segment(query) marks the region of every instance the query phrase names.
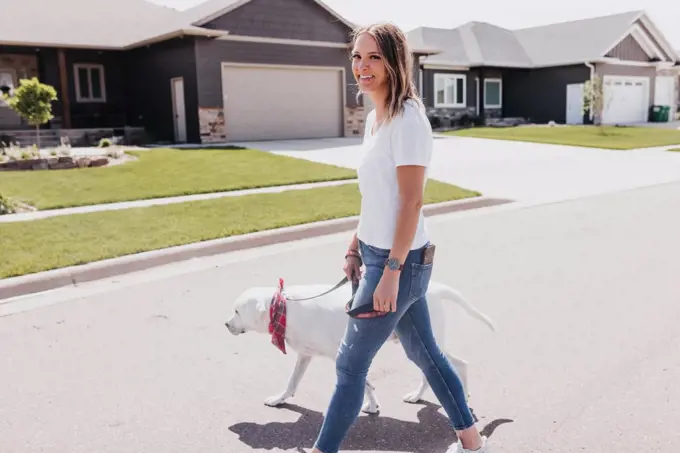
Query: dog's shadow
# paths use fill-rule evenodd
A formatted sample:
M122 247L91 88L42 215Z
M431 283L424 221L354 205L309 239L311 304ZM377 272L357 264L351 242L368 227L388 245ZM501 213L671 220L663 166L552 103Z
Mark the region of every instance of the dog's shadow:
M422 402L423 408L416 413L418 420L414 422L381 416L360 416L351 428L342 445L343 450L393 451L398 452L432 453L445 451L451 444L457 441L455 433L449 423L449 419L438 411L439 406L426 402ZM261 424L250 422L237 423L228 428L239 436L239 440L254 449L296 449L300 452L313 447L323 421L323 416L320 412L312 411L296 405L284 404L279 407L301 414L296 422L273 422ZM497 419L487 424L482 431L483 435L490 436L497 427L514 421L509 419Z

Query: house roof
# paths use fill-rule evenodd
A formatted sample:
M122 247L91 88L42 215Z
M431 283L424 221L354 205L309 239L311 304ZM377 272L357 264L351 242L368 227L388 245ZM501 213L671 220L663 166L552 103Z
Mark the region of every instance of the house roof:
M633 11L624 13L582 20L572 21L537 27L514 30L515 35L530 56L535 65L546 66L567 63L573 63L592 60L603 57L617 41L622 39L625 33L640 15L643 11Z
M122 49L183 34L218 36L225 33L192 26L181 12L143 0L117 0L113 1L69 0L50 1L40 0L22 0L22 7L13 9L11 14L0 14L0 45L21 45L52 46L107 49Z
M227 13L248 3L253 0L206 0L201 3L184 11L184 13L189 19L191 24L199 26L211 21ZM322 8L339 20L349 28L355 28L354 24L333 10L325 3L321 0L313 0Z
M510 30L483 22L470 22L454 29L445 29L421 27L408 33L409 44L414 47L437 47L441 52L422 58L423 63L465 67L481 65L507 67L542 67L572 64L600 59L619 41L623 38L637 20L646 16L644 11L631 11L623 13L522 29ZM671 57L677 60L677 53ZM671 48L668 53L675 52ZM647 19L653 29L653 24Z

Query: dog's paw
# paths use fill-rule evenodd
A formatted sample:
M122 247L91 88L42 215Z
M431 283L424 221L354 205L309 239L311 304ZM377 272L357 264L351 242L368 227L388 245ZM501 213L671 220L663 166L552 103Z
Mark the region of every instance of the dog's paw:
M288 395L284 394L280 395L279 395L266 398L264 402L266 406L274 407L278 406L286 401L289 397Z
M380 410L380 403L376 402L368 401L366 401L362 407L361 405L361 412L363 412L367 414L377 414Z
M368 401L362 406L362 412L369 414L375 414L379 412L379 404Z
M403 396L403 401L409 403L417 403L421 400L421 396L420 392L416 391L407 394Z

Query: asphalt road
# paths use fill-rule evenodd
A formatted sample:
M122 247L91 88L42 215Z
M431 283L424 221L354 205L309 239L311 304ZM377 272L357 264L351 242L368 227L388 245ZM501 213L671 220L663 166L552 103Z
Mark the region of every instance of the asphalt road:
M495 443L494 453L680 452L680 434L674 425L680 418L680 297L680 184L673 184L523 209L493 208L487 213L461 213L429 219L434 240L439 246L434 278L453 285L495 320L498 330L494 333L452 306L448 349L469 360L473 407L481 427ZM273 284L282 275L288 284L338 280L347 236L341 235L185 263L112 280L25 298L5 304L0 329L0 453L229 453L276 451L301 452L310 450L335 381L332 361L313 361L292 404L278 410L263 405L264 398L282 390L295 357L281 355L262 334L232 337L223 325L232 299L248 285ZM444 452L454 437L430 390L425 404L408 405L400 397L415 387L419 376L398 345L387 345L380 353L370 373L383 407L380 416L361 416L343 447L346 452Z

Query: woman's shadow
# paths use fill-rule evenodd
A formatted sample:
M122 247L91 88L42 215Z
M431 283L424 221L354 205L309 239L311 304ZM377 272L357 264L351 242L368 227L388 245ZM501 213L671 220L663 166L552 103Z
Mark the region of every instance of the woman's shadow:
M438 412L439 406L425 402L417 414L418 421L414 422L387 417L360 416L352 427L341 448L345 450L391 451L421 453L436 453L444 451L457 440L446 416ZM279 407L301 414L296 422L272 422L263 424L244 422L233 425L228 429L239 436L239 440L254 449L297 449L302 452L302 448L311 449L317 436L323 420L321 413L290 404L285 404ZM481 433L489 437L498 426L514 421L509 419L498 419L486 424Z

